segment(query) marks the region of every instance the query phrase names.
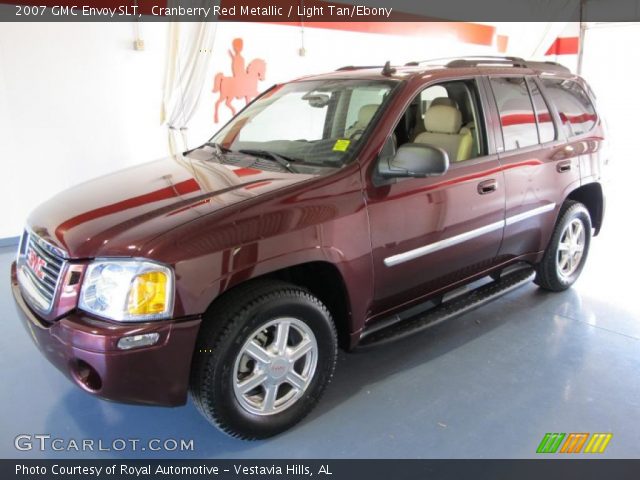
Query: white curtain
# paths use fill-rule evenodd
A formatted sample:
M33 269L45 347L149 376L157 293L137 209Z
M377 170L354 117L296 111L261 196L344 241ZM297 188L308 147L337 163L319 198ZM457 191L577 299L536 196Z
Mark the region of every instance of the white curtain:
M210 63L217 26L217 22L174 22L169 25L169 40L161 115L161 123L166 124L168 128L169 151L173 155L188 149L187 134L188 125L197 107L203 88Z

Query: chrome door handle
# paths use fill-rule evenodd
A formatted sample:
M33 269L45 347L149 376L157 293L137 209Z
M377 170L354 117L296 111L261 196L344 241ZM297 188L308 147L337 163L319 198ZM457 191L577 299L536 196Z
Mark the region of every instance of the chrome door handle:
M567 161L565 162L561 162L557 164L557 172L562 173L570 171L572 167L572 163L571 161Z
M478 189L478 193L482 195L490 193L496 191L498 185L496 180L494 179L488 179L490 180L486 180L479 183L477 189Z

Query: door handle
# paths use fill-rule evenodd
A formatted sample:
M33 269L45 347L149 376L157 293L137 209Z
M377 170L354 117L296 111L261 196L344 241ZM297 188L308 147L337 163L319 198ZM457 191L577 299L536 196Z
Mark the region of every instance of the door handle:
M477 189L479 194L483 195L486 194L496 191L498 185L496 180L494 179L488 179L490 180L486 180L479 183Z
M561 162L557 164L557 172L562 173L570 171L572 167L572 162L570 161L564 161L566 162Z

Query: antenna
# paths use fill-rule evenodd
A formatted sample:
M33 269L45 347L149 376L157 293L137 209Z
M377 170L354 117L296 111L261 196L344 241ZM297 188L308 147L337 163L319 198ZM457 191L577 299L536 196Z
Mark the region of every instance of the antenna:
M396 69L392 67L391 66L390 61L387 61L384 66L382 70L382 75L386 76L390 76L396 72Z

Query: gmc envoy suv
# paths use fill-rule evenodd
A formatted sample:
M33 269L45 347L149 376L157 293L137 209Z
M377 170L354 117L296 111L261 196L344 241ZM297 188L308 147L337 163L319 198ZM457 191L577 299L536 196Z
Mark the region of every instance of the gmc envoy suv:
M290 428L312 409L332 378L338 349L370 348L409 335L465 312L533 279L543 289L562 292L574 283L584 267L592 236L601 230L605 202L601 182L605 142L604 123L594 107L594 96L585 81L558 64L510 57L471 57L411 63L400 67L350 67L273 86L248 105L204 145L184 153L119 171L61 192L30 214L10 276L19 316L42 353L84 391L107 399L138 404L173 406L185 404L189 391L202 415L228 434L245 439L267 438Z

